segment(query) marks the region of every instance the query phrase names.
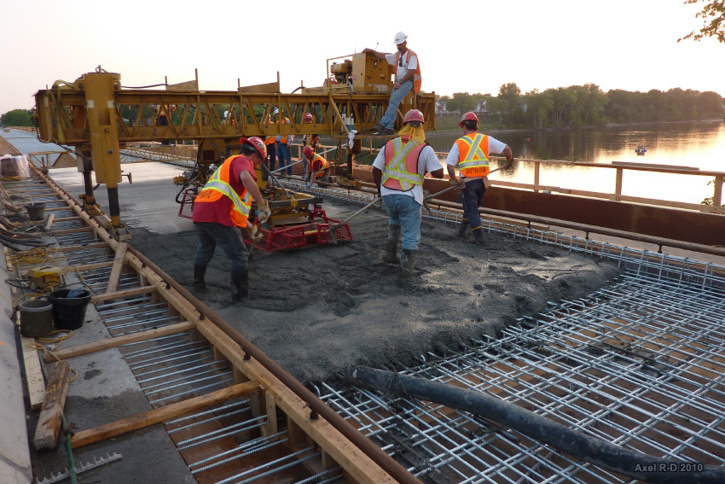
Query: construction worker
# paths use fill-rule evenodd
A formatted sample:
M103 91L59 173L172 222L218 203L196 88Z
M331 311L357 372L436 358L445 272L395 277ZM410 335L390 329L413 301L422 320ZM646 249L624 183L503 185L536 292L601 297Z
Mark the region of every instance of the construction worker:
M474 237L473 242L477 244L483 244L483 232L478 209L481 205L484 194L488 186L489 158L489 153L502 153L506 158L505 168L510 168L513 162L513 156L510 147L494 138L478 132L478 119L474 112L467 112L462 117L459 125L463 130L464 136L455 141L446 160L447 168L452 184L460 186L462 191L464 215L457 232L458 238L466 238L466 231L470 224ZM460 172L460 181L456 176L456 167Z
M317 150L320 142L320 138L319 134L306 135L305 133L302 140L303 147L309 146L312 148L313 152ZM305 124L312 124L314 121L312 113L307 113L304 115L303 122ZM305 182L309 181L308 180L307 175L308 168L308 164L305 156L303 156L303 171L305 174ZM304 147L303 150L304 153Z
M237 302L246 301L249 297L249 283L247 263L248 255L239 228L248 228L252 225L248 222L253 198L257 205L257 215L259 224L264 224L270 215L270 210L256 183L255 167L263 163L266 156L266 146L260 137L240 138L241 148L240 155L230 156L213 174L195 200L192 218L196 228L199 241L194 260L194 278L193 287L198 292L206 292L205 275L208 264L212 258L217 244L222 248L231 261L232 301Z
M411 50L407 48L407 37L405 33L399 31L393 39L398 52L391 54L381 53L369 48L364 49L363 52L370 53L379 59L383 59L396 68L395 80L387 109L380 121L372 130L381 135L394 134L394 126L397 115L397 109L399 104L412 89L417 96L420 90L422 80L420 65L417 54Z
M292 175L291 160L291 152L289 147L294 139L294 135L276 135L276 144L277 156L279 159L279 163L280 169L287 167L286 174L288 175ZM279 123L289 124L290 122L289 118L283 117L285 118L280 117L276 122ZM275 108L274 113L276 115L280 114L278 108ZM282 170L282 174L286 173Z
M327 180L330 170L330 165L328 161L320 155L314 152L313 148L309 146L305 146L303 149L303 155L307 162L305 180L309 180L307 187L309 188L316 180L321 179Z
M381 150L373 163L373 176L389 216L388 237L385 254L383 260L388 263L400 263L401 268L408 273L413 272L420 236L421 212L423 200L423 183L425 174L429 173L436 178L443 178L444 173L440 162L434 151L425 141L425 134L423 129L424 119L423 115L417 108L407 112L404 118L404 128L399 132L400 136L387 142ZM402 246L401 259L397 257L398 241L402 231Z
M169 117L167 114L167 105L151 105L152 111L157 115L156 122L156 126L170 126ZM168 105L168 109L172 114L176 109L176 105ZM169 145L170 143L167 139L161 142L162 145Z
M267 159L266 164L269 171L275 171L276 167L276 136L266 136L264 140L267 150ZM273 114L268 116L265 123L270 124L276 123L276 115L279 109L275 108ZM267 170L263 170L263 180L267 181Z

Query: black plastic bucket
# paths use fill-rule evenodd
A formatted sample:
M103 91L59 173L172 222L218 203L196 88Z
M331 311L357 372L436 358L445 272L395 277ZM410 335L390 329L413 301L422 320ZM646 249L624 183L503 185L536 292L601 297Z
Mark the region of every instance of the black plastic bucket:
M91 293L83 289L77 297L67 297L71 289L54 290L49 296L53 306L53 313L56 329L62 329L73 330L82 327L85 319L86 308L91 298Z
M44 213L46 205L45 203L32 203L30 204L26 204L25 207L28 213L28 215L31 221L35 221L44 220L46 214Z
M18 307L20 314L20 331L23 336L28 337L40 337L45 336L53 331L53 307L50 301L46 298L40 298L23 302Z

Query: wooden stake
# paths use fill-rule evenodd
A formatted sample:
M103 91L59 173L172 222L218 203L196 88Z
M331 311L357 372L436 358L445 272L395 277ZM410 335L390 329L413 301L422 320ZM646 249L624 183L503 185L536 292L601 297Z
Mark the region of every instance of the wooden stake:
M34 439L34 445L37 450L53 450L57 445L61 427L61 416L64 407L70 376L70 366L65 360L57 364L54 371L49 380Z
M117 248L115 257L107 288L106 293L112 293L116 291L118 286L119 280L125 260L125 257L128 245L126 242L120 242Z

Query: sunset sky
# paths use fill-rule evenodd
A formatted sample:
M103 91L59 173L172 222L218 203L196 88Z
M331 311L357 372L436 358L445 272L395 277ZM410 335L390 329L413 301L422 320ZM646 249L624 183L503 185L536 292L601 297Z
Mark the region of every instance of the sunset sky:
M283 92L291 92L302 83L307 87L320 86L325 76L326 59L348 55L368 47L387 52L394 51L393 37L399 30L408 34L408 46L420 55L424 91L447 95L460 92L497 94L501 84L515 82L523 92L588 83L598 84L603 90L622 89L633 91L666 90L677 87L725 94L725 45L709 39L700 43L676 40L701 26L695 15L700 6L684 5L684 0L610 0L606 2L582 0L527 0L452 2L398 2L282 1L260 2L212 0L201 2L71 0L67 2L44 0L0 0L3 71L0 81L0 114L16 108L32 108L34 93L59 79L70 82L101 65L105 70L121 73L123 86L138 86L165 82L175 83L194 79L194 68L198 69L201 90L237 90L237 78L244 85L274 82L279 70Z

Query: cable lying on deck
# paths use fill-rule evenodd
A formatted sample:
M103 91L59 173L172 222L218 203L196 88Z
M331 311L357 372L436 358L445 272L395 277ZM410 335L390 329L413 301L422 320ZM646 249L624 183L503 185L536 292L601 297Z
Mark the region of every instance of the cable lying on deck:
M408 398L414 397L489 418L541 442L551 445L564 452L608 470L633 478L655 483L680 483L685 480L702 484L725 482L725 467L709 466L680 461L659 458L622 448L611 443L589 436L505 401L477 392L449 385L391 372L364 367L357 367L350 373L354 383L381 391L392 393Z

